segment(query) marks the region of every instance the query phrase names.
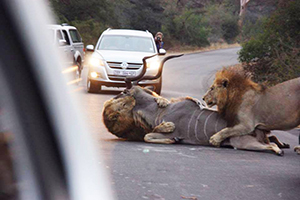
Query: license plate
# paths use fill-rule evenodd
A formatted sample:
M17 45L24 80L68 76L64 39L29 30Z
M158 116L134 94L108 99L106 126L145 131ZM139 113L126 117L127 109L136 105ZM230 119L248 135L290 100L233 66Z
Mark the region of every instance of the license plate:
M134 71L120 70L114 70L114 75L123 76L136 76L136 72Z

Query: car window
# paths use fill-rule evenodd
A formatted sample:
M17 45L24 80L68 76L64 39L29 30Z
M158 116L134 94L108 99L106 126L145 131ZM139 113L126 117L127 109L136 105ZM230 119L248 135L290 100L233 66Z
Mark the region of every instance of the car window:
M82 41L80 36L77 30L69 30L70 35L73 42L74 43L78 43Z
M66 41L67 45L70 45L70 40L68 35L66 31L67 30L62 30L64 37Z
M151 38L144 37L124 36L103 36L100 42L100 44L98 48L100 50L110 50L129 51L133 51L144 52L155 53L154 46L153 42L152 42Z
M63 38L62 34L60 30L57 30L56 33L56 39L55 43L58 44L59 44L59 41L63 39Z
M61 40L62 39L63 39L62 33L61 33L58 29L56 33L57 37L57 41Z

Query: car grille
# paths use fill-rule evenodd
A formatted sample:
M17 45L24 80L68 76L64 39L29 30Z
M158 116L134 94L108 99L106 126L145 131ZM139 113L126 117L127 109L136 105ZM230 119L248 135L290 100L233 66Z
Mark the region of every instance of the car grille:
M127 66L126 70L137 70L141 68L142 67L142 63L128 63L128 68ZM113 69L122 69L121 64L123 63L121 62L107 62L108 66Z
M113 81L125 81L126 76L122 76L112 75L108 75L108 78Z

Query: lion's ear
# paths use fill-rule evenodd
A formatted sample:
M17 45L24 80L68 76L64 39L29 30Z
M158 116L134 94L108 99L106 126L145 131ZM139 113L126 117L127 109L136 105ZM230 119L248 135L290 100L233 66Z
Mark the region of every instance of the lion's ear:
M228 86L229 82L230 81L226 78L222 80L222 86L226 88Z

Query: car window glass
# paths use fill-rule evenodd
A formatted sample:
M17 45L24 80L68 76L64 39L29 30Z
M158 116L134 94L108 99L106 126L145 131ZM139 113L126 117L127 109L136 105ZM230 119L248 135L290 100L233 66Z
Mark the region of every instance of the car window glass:
M58 29L56 34L57 36L57 41L61 40L62 39L63 39L62 33L61 33Z
M66 41L67 45L70 45L70 40L68 35L66 31L64 30L62 30L64 37Z
M72 40L74 43L78 43L81 42L81 38L79 34L76 30L69 30L70 35Z
M62 34L60 30L57 30L56 33L56 41L55 41L58 45L59 43L59 41L63 39L63 38Z
M151 38L144 37L124 36L103 36L100 42L100 44L98 48L100 50L109 50L128 51L133 51L144 52L155 53L154 46L153 42L152 42Z

